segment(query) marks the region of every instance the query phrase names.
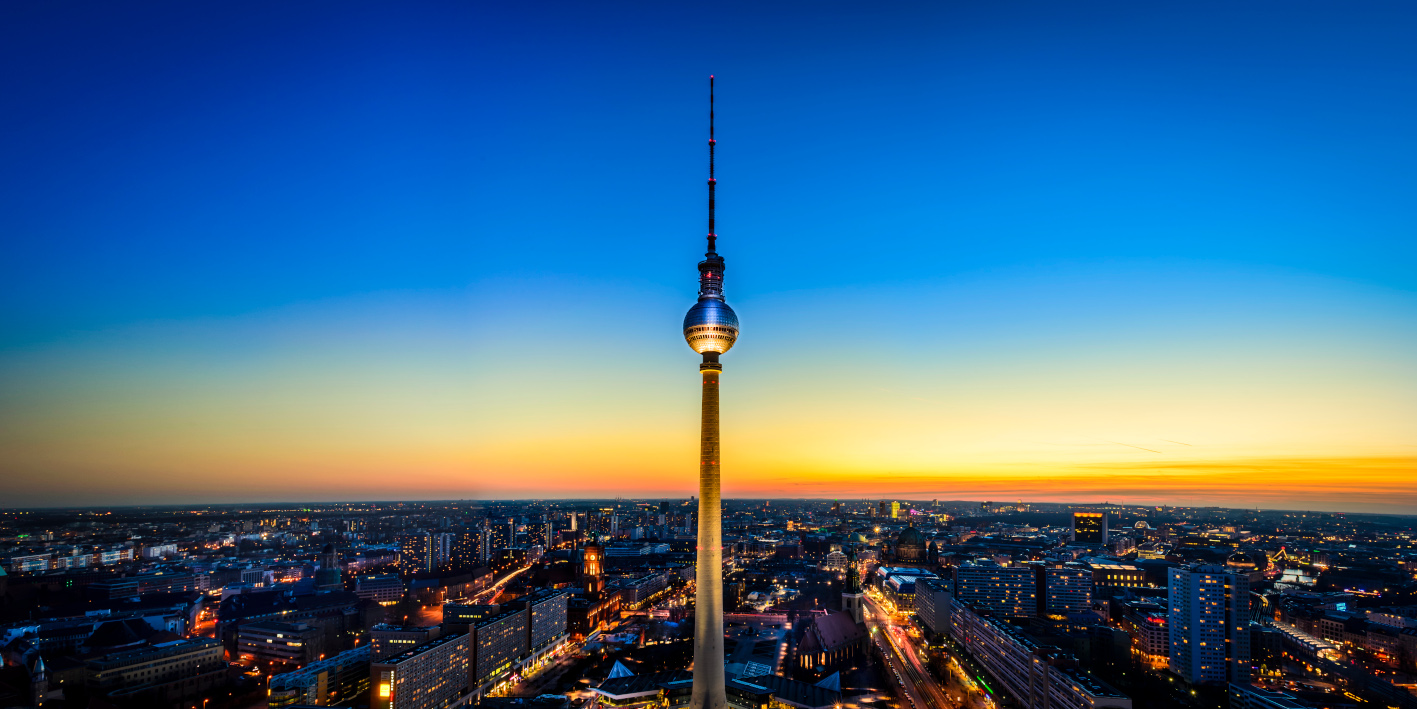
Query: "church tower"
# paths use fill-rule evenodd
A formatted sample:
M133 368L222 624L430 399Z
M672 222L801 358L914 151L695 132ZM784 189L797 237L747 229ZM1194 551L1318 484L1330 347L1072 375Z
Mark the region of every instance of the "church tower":
M860 624L864 623L864 595L861 584L855 544L850 547L847 556L847 572L844 591L842 595L842 610L852 617L855 623Z

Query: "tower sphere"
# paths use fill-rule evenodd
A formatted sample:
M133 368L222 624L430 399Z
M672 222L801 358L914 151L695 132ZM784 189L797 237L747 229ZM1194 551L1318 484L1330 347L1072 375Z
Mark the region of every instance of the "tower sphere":
M700 299L687 313L684 320L684 336L690 347L700 354L711 352L721 354L726 353L734 344L738 335L738 319L733 310L723 301L716 298L706 297Z

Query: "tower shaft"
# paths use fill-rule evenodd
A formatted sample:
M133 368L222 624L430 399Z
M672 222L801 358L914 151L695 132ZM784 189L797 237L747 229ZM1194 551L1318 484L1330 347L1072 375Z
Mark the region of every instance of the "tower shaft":
M719 412L719 378L721 367L715 355L706 357L700 368L702 379L701 438L697 543L695 637L692 692L690 706L694 709L726 709L724 640L723 635L722 562Z

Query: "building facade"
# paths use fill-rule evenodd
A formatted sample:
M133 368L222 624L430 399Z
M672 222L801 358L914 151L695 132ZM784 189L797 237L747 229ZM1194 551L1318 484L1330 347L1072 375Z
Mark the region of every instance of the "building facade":
M1078 566L1039 566L1037 570L1037 599L1039 604L1038 616L1066 616L1071 613L1085 612L1091 609L1093 585L1093 573L1088 569Z
M311 664L297 671L272 676L269 685L268 706L273 709L295 705L316 706L333 706L353 701L369 688L371 646L365 646L338 654L328 659Z
M1248 683L1249 679L1249 581L1245 575L1233 573L1222 566L1204 565L1187 568L1177 567L1169 570L1168 597L1168 618L1170 647L1169 668L1190 683L1203 684Z
M467 693L470 636L461 634L444 636L391 657L371 664L372 700L372 709L441 709L454 703Z
M1072 517L1072 538L1075 543L1106 545L1109 539L1108 516L1106 512L1075 512Z
M370 629L369 636L372 661L378 661L396 655L440 637L443 633L441 627L436 625L423 627L386 624L379 624Z
M241 625L238 631L237 638L238 653L259 662L268 662L299 666L318 660L325 652L323 639L325 634L318 628L302 623L288 623L276 621L263 621Z
M1001 619L982 615L968 605L955 600L951 604L950 633L997 683L991 693L1002 693L1021 709L1099 709L1103 707L1130 709L1134 704L1129 697L1079 669L1075 656L1056 647L1040 645L1018 628Z
M1026 617L1035 615L1037 611L1037 576L1033 567L1004 567L990 561L972 561L953 568L952 572L955 597L962 603L966 603L985 613L1001 617Z
M501 681L519 661L530 652L527 608L504 611L494 616L474 622L470 635L469 655L470 659L468 685L481 693Z

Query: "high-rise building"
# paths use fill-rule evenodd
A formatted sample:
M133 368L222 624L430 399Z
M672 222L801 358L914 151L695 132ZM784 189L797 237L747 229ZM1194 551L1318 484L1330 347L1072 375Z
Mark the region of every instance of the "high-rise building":
M452 559L452 551L457 535L451 532L434 532L430 536L433 552L433 563L435 568L446 569L451 567Z
M690 347L701 356L701 426L696 581L695 635L692 691L690 701L691 709L726 709L722 583L722 552L719 413L719 377L722 370L719 358L732 347L738 336L738 318L725 301L723 287L724 259L716 253L714 152L716 145L713 129L713 80L710 76L709 192L707 250L704 260L698 263L699 285L698 302L687 312L683 325L683 334Z
M497 615L474 622L467 637L471 642L469 646L468 684L476 692L489 685L493 685L512 670L518 659L529 653L527 625L528 615L526 608L517 610L506 610Z
M900 503L897 501L890 502L889 515L892 519L897 519L900 517L901 509Z
M1168 570L1168 619L1170 646L1169 668L1188 682L1198 684L1248 683L1250 659L1249 608L1249 579L1245 574L1235 573L1220 565L1201 565L1188 568L1176 567Z
M990 561L973 561L952 568L954 592L957 599L991 615L999 617L1028 617L1037 613L1037 581L1035 569L1027 566L1019 567L1004 567Z
M951 584L947 580L922 578L917 580L915 588L915 601L917 613L922 623L930 632L943 635L948 632L950 613L950 603L952 599Z
M512 546L512 537L507 536L507 520L483 518L482 523L483 536L482 537L483 543L486 547L486 553L482 555L490 558L497 555L497 550Z
M492 558L494 548L497 544L496 535L490 522L487 518L483 518L478 527L479 542L478 551L479 562L483 565L488 564Z
M465 634L456 634L441 637L394 656L372 663L370 669L373 684L372 709L440 709L450 705L465 693L468 686L470 647L471 637Z
M1093 574L1090 569L1080 566L1036 566L1038 616L1052 615L1065 616L1069 614L1089 611L1091 607L1093 584Z
M508 603L506 607L513 610L523 608L527 610L526 626L528 651L535 653L548 647L567 634L568 605L569 595L562 590L544 589Z
M419 531L399 535L397 539L398 547L398 566L400 573L405 575L430 572L436 568L435 557L435 546L433 536L426 532Z
M1107 544L1109 536L1107 512L1075 512L1072 517L1072 537L1074 542L1098 544Z
M464 529L455 533L451 547L449 568L453 570L469 570L482 564L479 556L481 536L479 531L475 529Z

